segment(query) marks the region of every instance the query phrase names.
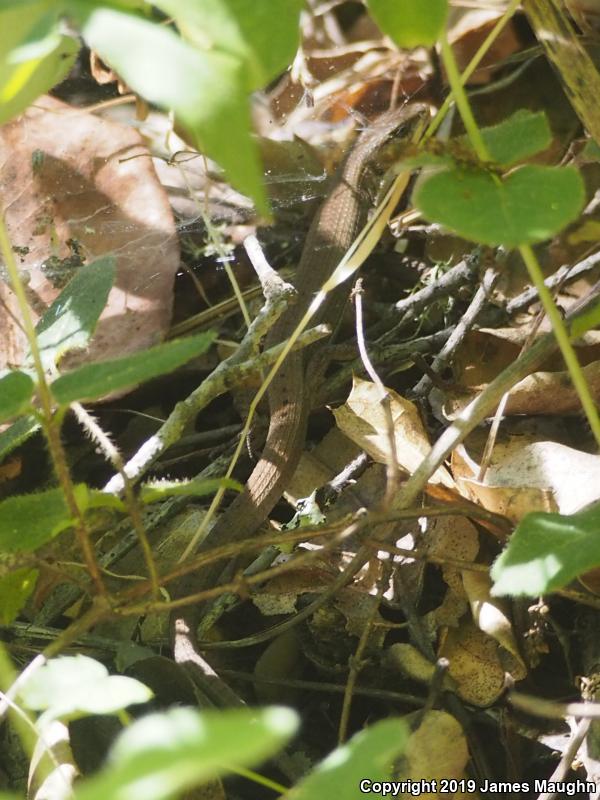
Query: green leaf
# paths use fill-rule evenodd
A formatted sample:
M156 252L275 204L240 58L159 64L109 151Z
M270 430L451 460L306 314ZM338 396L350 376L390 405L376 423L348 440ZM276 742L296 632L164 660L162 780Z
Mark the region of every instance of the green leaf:
M29 552L46 543L72 524L61 490L52 489L44 492L8 498L0 503L0 553L20 552Z
M586 142L586 143L581 153L581 157L587 161L600 161L600 146L595 140L591 139Z
M481 130L482 137L493 161L498 164L507 167L525 159L545 149L551 144L552 136L546 115L542 112L535 113L525 109L521 109L495 126L485 128Z
M0 432L0 460L4 459L5 457L18 447L39 430L40 426L39 422L32 416L30 415L18 420L5 430Z
M31 401L35 386L30 376L20 371L15 370L10 372L0 379L0 421L4 421L18 415L31 405Z
M76 40L60 33L58 25L58 9L48 10L48 1L29 2L25 1L0 9L0 29L2 33L0 44L0 124L9 120L25 109L40 95L46 92L67 75L75 60L79 47Z
M78 785L77 800L141 800L167 800L192 787L227 773L229 765L235 768L253 765L272 755L293 735L299 723L296 714L288 708L274 707L260 710L236 709L214 712L201 712L185 708L179 708L165 713L148 715L129 726L116 741L110 753L107 768L95 777Z
M130 705L148 702L153 696L152 691L136 679L118 675L110 675L104 665L93 659L83 655L54 658L33 673L20 690L19 695L24 705L31 710L45 711L44 721L51 719L70 719L91 714L115 714Z
M46 543L73 524L60 489L51 489L43 492L7 498L0 503L0 553L20 552L29 552ZM74 497L78 507L82 513L95 508L106 507L124 511L123 502L116 496L93 489L82 483L73 486Z
M466 239L493 246L501 245L510 248L542 241L556 234L579 215L585 199L583 181L575 168L558 168L527 165L518 168L501 178L483 169L459 167L438 172L424 179L418 186L414 196L414 203L428 220L440 223Z
M78 400L91 400L134 386L139 383L170 372L208 349L215 336L212 332L206 332L195 336L173 341L124 358L88 364L58 378L51 386L53 394L58 403L65 405Z
M140 499L145 504L149 504L163 500L171 496L202 496L214 493L222 488L241 492L243 488L236 480L225 478L219 479L212 479L181 481L160 481L144 484L140 491Z
M600 504L587 510L573 515L562 515L551 513L530 513L520 522L512 536L507 547L493 565L491 575L495 582L493 590L494 595L534 596L559 589L584 572L600 565Z
M244 65L239 58L223 52L200 51L183 40L168 28L130 14L104 7L98 8L83 0L71 3L83 16L82 32L86 43L136 91L147 100L166 110L173 110L179 123L187 130L202 151L221 165L235 186L254 199L261 213L268 211L257 147L250 136L250 114Z
M600 301L596 303L576 316L569 325L569 332L571 340L575 340L588 331L600 324Z
M34 590L38 574L37 569L25 568L20 568L0 578L0 624L4 625L8 625L14 621L19 613Z
M85 348L95 329L98 320L105 306L116 275L115 260L113 256L106 256L79 268L68 284L39 321L36 328L38 344L45 367L54 366L64 354L72 350Z
M367 0L369 11L382 31L393 39L400 48L414 48L420 46L431 46L436 43L445 25L448 11L448 5L447 0L396 0Z
M155 4L173 18L185 38L201 50L215 49L236 56L244 65L244 75L248 92L262 88L290 65L295 56L299 40L299 17L303 4L303 0L272 0L260 2L253 0L161 0Z
M397 718L390 718L379 722L355 735L349 742L335 750L287 794L283 797L290 800L330 800L337 797L347 800L359 800L366 796L360 789L361 780L367 778L372 782L390 780L394 761L404 752L409 734L408 726L404 720Z

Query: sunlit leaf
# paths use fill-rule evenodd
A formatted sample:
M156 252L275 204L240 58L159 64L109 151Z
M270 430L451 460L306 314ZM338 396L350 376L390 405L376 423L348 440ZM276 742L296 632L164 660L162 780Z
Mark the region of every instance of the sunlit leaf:
M382 31L389 36L402 48L414 48L420 46L431 46L436 42L442 31L445 24L448 11L448 5L447 0L396 0L366 0L370 12Z
M0 578L0 624L7 625L13 622L34 590L38 574L37 570L29 568L22 568L14 571Z
M150 689L135 679L119 675L109 675L107 668L99 662L86 656L79 654L75 656L65 656L53 659L35 671L20 690L20 699L27 708L38 711L45 711L44 719L70 719L87 714L114 714L130 705L148 702L154 696Z
M504 177L497 176L483 169L458 167L438 172L424 179L415 192L414 202L428 220L442 224L466 239L493 246L501 245L511 248L546 240L561 230L579 215L585 196L583 182L577 170L570 168L558 168L527 165L514 170Z
M106 256L78 269L73 278L44 314L36 328L38 343L43 362L47 366L57 364L61 356L74 349L80 349L86 346L94 331L99 318L105 306L115 278L116 270L114 257Z
M34 383L30 376L22 372L14 370L10 372L0 379L0 421L4 421L18 415L30 405L34 389Z
M18 3L4 3L0 8L0 29L2 33L0 40L0 124L9 120L29 106L37 97L46 92L66 76L73 65L80 45L73 37L64 35L59 30L59 8L49 9L49 3L42 0L35 2L22 1Z
M52 392L58 403L65 405L75 401L96 399L115 391L125 389L152 378L169 373L194 357L206 351L215 337L213 333L207 332L189 338L173 341L127 357L85 365L58 378L52 385Z
M212 479L181 481L176 482L170 481L158 481L141 486L140 498L143 503L147 504L158 502L171 496L202 496L214 493L220 489L230 489L236 491L241 491L242 487L237 481L225 478Z
M160 0L155 4L175 20L184 37L201 49L215 49L237 56L246 66L244 73L248 92L262 88L293 62L299 40L299 15L303 5L302 0L270 0L264 3L253 0Z
M506 167L510 166L547 148L553 139L546 115L542 112L534 113L526 109L521 109L495 126L487 127L481 130L482 137L492 160L496 163Z
M373 782L390 780L394 760L403 753L407 743L409 730L406 722L398 718L391 718L379 722L355 735L349 742L335 750L288 793L283 798L291 800L329 800L333 797L339 797L345 800L358 800L366 795L361 789L361 781L366 778Z
M81 0L71 4L79 11L85 42L137 92L148 101L166 110L173 110L178 122L193 138L196 145L207 155L219 163L236 186L255 200L260 210L267 210L257 147L250 137L250 114L243 63L238 57L224 52L196 49L166 26L159 26L146 19L111 8L97 7Z
M493 595L534 596L562 588L580 574L600 565L600 504L585 511L571 515L562 515L551 513L533 513L526 516L519 524L512 536L507 547L493 565L491 573L494 582Z
M165 713L148 715L129 726L116 741L110 753L107 768L93 778L78 785L77 800L140 800L165 800L176 796L187 789L227 773L229 767L236 768L257 764L277 751L294 733L298 724L297 716L291 709L275 707L260 710L240 709L205 712L184 708L178 708Z

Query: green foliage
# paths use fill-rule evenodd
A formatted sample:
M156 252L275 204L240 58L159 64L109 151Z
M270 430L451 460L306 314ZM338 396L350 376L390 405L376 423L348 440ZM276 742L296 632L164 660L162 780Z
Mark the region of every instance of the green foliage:
M207 332L195 336L169 342L127 357L82 366L58 378L52 385L52 392L57 402L64 405L79 400L91 400L100 398L116 391L120 391L157 376L167 374L208 349L214 338L214 334Z
M191 480L174 482L170 481L159 481L142 485L140 497L143 503L148 504L161 501L172 496L202 496L213 493L222 488L241 492L242 488L238 482L232 479L224 478L220 479Z
M41 427L39 422L32 414L19 419L5 430L0 432L0 460L4 459L10 453L30 438Z
M36 569L22 568L14 571L0 578L0 624L5 625L9 625L17 616L34 590L38 572Z
M88 9L88 13L80 14L81 28L85 41L140 95L165 110L172 109L179 123L186 129L200 149L219 163L238 188L255 199L262 212L267 210L257 148L250 136L250 114L242 61L226 52L200 50L185 41L170 28L158 25L144 18L114 9L81 2L76 4L80 13Z
M118 675L109 675L107 668L98 661L83 655L60 657L52 660L35 671L26 681L19 692L20 699L27 709L45 712L39 720L42 725L53 719L69 720L92 714L115 714L130 705L148 702L153 696L152 691L142 683L132 678Z
M491 574L495 582L492 592L497 595L537 596L563 587L580 574L600 565L600 504L574 515L563 515L552 513L530 513L519 523L506 548L493 565Z
M255 200L261 213L268 211L258 152L250 134L249 93L273 80L292 61L298 45L298 20L303 0L271 0L267 3L248 0L165 0L155 5L174 19L176 27L156 18L150 2L103 3L92 0L64 0L50 4L45 0L5 0L0 11L0 28L3 32L0 51L0 123L13 118L67 75L77 55L78 40L61 32L61 16L67 15L71 24L78 26L87 45L96 50L106 63L113 67L133 89L150 102L175 113L178 122L204 152L222 166L234 184Z
M165 713L148 715L129 726L116 741L110 752L106 768L96 776L80 784L77 791L77 800L140 800L167 800L192 787L227 773L230 768L238 768L257 763L274 754L297 730L298 720L294 712L286 708L273 707L260 710L238 709L215 712L201 712L185 708L179 708Z
M546 240L572 222L580 212L585 198L583 182L577 170L569 167L559 168L526 165L516 169L504 176L499 176L483 168L458 166L440 171L424 180L415 191L414 202L428 220L443 224L464 238L486 245L501 245L511 248Z
M572 320L569 327L570 339L575 340L580 337L585 333L600 324L600 302L596 302L591 307L580 313Z
M397 45L403 48L414 48L418 46L432 46L438 39L444 28L448 11L448 5L447 0L428 0L424 2L420 0L367 0L369 11L383 32L395 41Z
M61 491L57 488L41 492L8 498L0 502L0 553L21 553L30 552L44 545L73 524ZM76 484L74 488L74 495L79 509L82 513L97 508L110 508L123 511L125 506L118 497L98 490L93 490L84 484Z
M61 31L61 15L137 93L163 109L173 110L179 124L202 150L221 165L236 186L255 199L260 211L267 209L257 151L250 135L249 92L265 85L291 62L297 45L301 0L120 0L105 4L94 0L6 0L0 4L0 121L12 117L66 74L76 51L76 41ZM575 170L517 164L549 146L550 132L545 116L522 111L480 134L493 164L478 162L460 139L443 152L425 152L408 163L429 167L413 198L423 215L478 243L518 247L550 238L576 217L584 201L583 181ZM273 755L297 729L298 719L289 709L240 709L210 713L180 708L165 713L148 715L130 725L114 743L104 770L77 785L74 796L80 800L161 800ZM575 515L533 514L525 518L493 568L496 594L535 595L559 588L600 561L597 531L600 518L600 506ZM52 661L30 677L19 694L23 705L42 713L39 720L119 713L130 704L148 702L152 692L135 680L109 675L104 665L79 655ZM405 749L409 727L401 719L388 719L371 726L329 756L284 797L290 800L326 800L333 796L360 798L360 779L389 780L393 764ZM60 410L76 400L96 399L171 371L207 349L215 337L210 333L154 347L147 352L79 368L54 380L50 388ZM37 325L37 336L45 367L53 367L65 352L87 346L114 280L114 261L108 257L82 268ZM33 552L73 525L60 489L0 501L0 554ZM442 35L448 9L446 0L367 0L371 13L382 29L402 47L431 46ZM29 375L15 371L0 379L0 421L29 412L36 385ZM36 570L20 569L0 580L0 620L10 623L32 592ZM180 484L152 484L139 488L142 502L151 503L176 494L205 494L223 486L240 489L234 481L192 481ZM104 507L125 511L123 500L80 484L74 486L74 499L81 513ZM35 431L40 423L30 414L0 434L0 458ZM597 310L573 324L573 337L599 320Z
M30 406L34 388L34 383L30 376L18 370L13 370L0 379L0 422L3 422L19 414L24 411Z
M534 155L546 149L551 144L552 136L546 115L542 112L533 113L525 109L521 109L511 116L494 126L488 127L481 130L482 138L493 161L506 168L524 159Z
M359 800L365 795L360 789L360 780L367 777L372 781L381 781L390 780L394 761L403 753L408 739L408 725L400 718L391 718L379 722L355 735L348 743L336 749L290 792L285 794L285 800L326 800L338 796L347 800Z
M110 255L98 259L93 262L78 269L74 276L44 314L36 326L37 340L44 366L48 368L57 364L62 356L71 351L86 347L96 327L99 318L106 305L109 293L114 283L116 272L115 258Z
M270 0L261 2L256 0L161 0L155 4L174 19L184 38L202 51L213 49L235 56L244 66L244 79L248 93L262 88L280 72L287 68L296 51L299 41L298 17L303 6L303 0Z
M0 40L0 125L20 113L41 94L46 92L67 75L74 63L79 47L77 41L72 37L61 34L59 27L59 7L44 0L18 0L13 2L4 2L0 10L0 29L2 33Z
M542 241L556 234L577 217L583 206L585 195L583 180L576 169L526 165L515 168L503 174L495 167L477 163L473 154L465 153L466 139L461 137L458 143L460 156L453 160L451 145L446 153L423 153L410 160L416 166L438 167L420 181L413 197L415 204L427 219L440 223L463 237L482 244L513 248ZM547 148L551 140L551 133L545 114L521 110L497 125L481 130L482 139L495 165L505 169Z
M61 491L56 488L35 494L7 498L0 503L0 553L30 552L49 541L70 525L70 520L65 502Z

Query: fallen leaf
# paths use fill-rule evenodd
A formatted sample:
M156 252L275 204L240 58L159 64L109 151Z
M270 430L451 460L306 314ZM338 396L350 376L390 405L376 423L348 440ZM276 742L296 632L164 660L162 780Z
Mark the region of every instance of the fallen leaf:
M408 715L408 721L419 721L411 734L400 764L398 779L411 779L415 781L438 781L444 780L461 778L469 760L469 753L465 735L458 721L451 715L444 711L432 710L423 715ZM425 790L419 793L419 797L433 800L442 796L439 792L429 792Z
M465 701L480 707L486 707L494 703L504 691L505 681L505 672L499 657L497 644L494 639L478 629L472 621L464 621L458 629L448 629L438 655L449 660L449 675L456 681L458 694Z
M460 487L487 508L505 514L516 522L531 511L559 511L563 514L572 514L600 497L600 456L583 452L559 443L550 441L532 441L523 436L511 436L507 441L497 443L483 484L474 478L480 468L461 444L452 455L452 471Z
M44 97L19 118L0 128L0 194L3 198L8 232L27 286L29 302L37 317L56 297L70 274L65 267L82 259L89 261L112 252L117 257L117 277L89 350L69 356L61 363L68 368L89 361L118 357L150 346L162 340L171 319L172 287L179 260L177 236L166 193L158 181L148 153L137 131L73 108L53 98ZM9 314L2 314L0 345L0 366L21 364L26 347L23 333ZM18 318L14 295L4 282L0 286L0 301Z
M378 463L387 463L389 459L389 440L385 413L381 403L379 388L375 384L355 377L351 393L344 405L333 411L338 427L353 441L363 449ZM411 474L418 467L431 448L427 435L416 406L392 390L388 389L394 430L396 453L399 465ZM429 480L434 483L441 483L450 488L454 488L454 482L445 468L440 467Z
M522 680L526 675L527 669L520 654L509 618L504 603L498 598L491 596L490 592L492 583L488 573L469 571L465 570L462 575L465 590L468 597L473 619L479 629L490 636L510 653L516 663L511 673L515 680Z

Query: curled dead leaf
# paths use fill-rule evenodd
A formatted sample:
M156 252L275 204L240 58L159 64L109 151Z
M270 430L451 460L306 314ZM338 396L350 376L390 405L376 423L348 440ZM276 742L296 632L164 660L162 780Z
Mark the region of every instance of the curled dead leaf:
M348 437L363 449L378 463L388 463L390 447L385 413L382 406L379 389L374 383L355 377L351 392L345 404L333 412L338 426ZM430 449L430 444L417 407L391 389L387 389L394 427L395 447L399 465L411 474L417 468ZM450 488L454 488L454 482L445 468L441 466L429 480L433 483L441 483Z

